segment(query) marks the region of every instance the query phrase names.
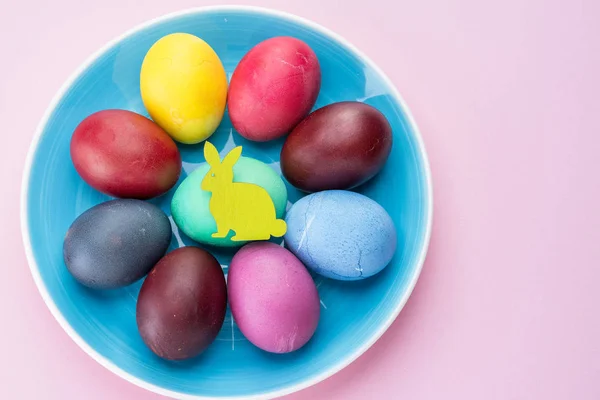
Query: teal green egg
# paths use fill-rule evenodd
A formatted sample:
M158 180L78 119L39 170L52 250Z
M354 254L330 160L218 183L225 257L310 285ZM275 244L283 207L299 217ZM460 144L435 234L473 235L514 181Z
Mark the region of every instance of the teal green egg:
M231 241L231 237L236 234L231 230L226 238L213 238L212 234L217 232L216 222L209 210L209 202L212 194L201 189L201 182L210 168L209 164L204 163L191 173L178 187L171 202L171 210L174 221L181 231L194 240L200 243L216 246L235 247L245 244L247 242ZM282 218L285 212L287 201L287 192L285 184L277 172L266 164L253 158L241 157L233 167L234 177L233 182L242 182L255 184L265 189L271 198L275 207L277 218Z

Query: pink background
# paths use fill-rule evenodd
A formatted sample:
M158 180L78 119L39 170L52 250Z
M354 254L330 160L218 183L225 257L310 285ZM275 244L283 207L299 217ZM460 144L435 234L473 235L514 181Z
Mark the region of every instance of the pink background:
M596 0L502 0L430 0L346 1L306 0L247 2L288 11L313 20L341 34L365 52L390 76L408 102L422 131L431 162L435 198L434 227L429 255L415 292L394 325L364 356L334 377L288 398L297 400L332 399L600 399L600 180L598 176L600 151L600 3ZM19 224L19 189L26 151L37 124L55 92L82 61L105 42L137 24L165 13L208 3L202 0L105 0L96 2L77 0L0 1L0 104L2 197L0 211L2 274L0 281L1 398L26 399L160 399L110 373L81 351L55 322L34 286L23 252Z

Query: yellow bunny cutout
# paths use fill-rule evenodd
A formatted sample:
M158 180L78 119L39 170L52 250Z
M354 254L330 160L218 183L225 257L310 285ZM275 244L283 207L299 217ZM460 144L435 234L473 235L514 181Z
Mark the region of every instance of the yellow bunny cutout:
M211 193L209 208L210 212L214 218L217 226L217 232L212 234L212 238L225 238L232 229L236 234L230 240L237 241L268 240L271 236L282 237L285 233L287 228L284 220L276 218L276 213L273 201L265 189L255 184L238 182L233 182L233 167L240 157L242 150L241 146L235 147L221 160L217 149L207 141L204 147L204 158L211 168L202 180L201 189Z

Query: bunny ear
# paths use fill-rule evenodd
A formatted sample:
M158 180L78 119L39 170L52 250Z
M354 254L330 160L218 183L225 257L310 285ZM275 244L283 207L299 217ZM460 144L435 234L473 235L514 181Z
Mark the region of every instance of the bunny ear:
M205 143L204 150L204 156L207 163L212 167L218 166L220 163L220 157L218 152L214 145L213 146L210 142L206 141Z
M231 150L224 158L222 164L223 166L228 168L232 168L235 163L237 162L241 155L242 151L242 146L238 146Z

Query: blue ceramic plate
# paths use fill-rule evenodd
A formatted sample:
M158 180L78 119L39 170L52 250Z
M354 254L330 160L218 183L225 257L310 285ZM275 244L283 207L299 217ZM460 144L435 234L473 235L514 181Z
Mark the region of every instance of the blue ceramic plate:
M405 304L416 282L424 260L430 233L432 213L431 181L423 143L413 120L394 86L372 62L340 37L315 24L287 14L260 9L240 7L215 7L187 11L157 19L136 28L106 46L88 60L62 88L44 116L31 147L25 170L22 197L22 229L30 267L42 296L56 318L76 343L101 364L125 379L155 392L178 398L199 398L274 397L295 391L320 381L342 369L369 348L386 330ZM180 363L167 362L156 357L144 344L136 329L135 304L141 282L120 290L106 292L89 290L80 285L69 275L62 258L62 242L67 229L79 214L108 198L85 184L75 171L69 155L70 138L77 124L91 113L108 108L123 108L147 115L140 98L139 71L145 53L157 39L172 32L187 32L201 37L215 49L230 76L239 60L251 47L270 37L282 35L294 36L308 43L317 54L322 70L322 87L315 109L343 99L363 101L381 110L392 124L394 140L391 156L381 173L357 190L383 205L395 221L399 236L398 251L389 266L376 276L359 282L341 282L315 277L322 303L321 319L315 335L307 345L294 353L283 355L268 354L251 345L243 336L228 313L223 327L215 343L198 358ZM221 152L242 144L245 155L260 159L279 171L279 153L283 142L251 143L236 134L227 115L211 140ZM180 146L183 162L182 180L203 162L202 145ZM171 249L194 243L174 226ZM152 201L169 214L172 191ZM216 253L226 272L232 254ZM289 198L292 203L303 195L289 185Z

